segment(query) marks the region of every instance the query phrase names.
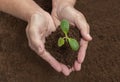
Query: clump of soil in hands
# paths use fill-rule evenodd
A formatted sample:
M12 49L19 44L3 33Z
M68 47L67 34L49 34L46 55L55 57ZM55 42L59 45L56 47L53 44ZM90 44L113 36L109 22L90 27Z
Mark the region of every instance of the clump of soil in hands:
M79 48L77 51L72 50L68 42L64 42L66 43L62 46L60 47L59 48L57 44L58 42L59 37L64 37L64 34L61 30L59 26L56 31L52 33L51 32L51 36L50 34L46 39L45 47L48 52L57 60L62 63L68 66L68 68L71 68L74 64L74 63L77 58ZM81 37L80 32L77 28L77 27L70 26L70 27L69 31L68 36L75 39L79 42L80 42Z

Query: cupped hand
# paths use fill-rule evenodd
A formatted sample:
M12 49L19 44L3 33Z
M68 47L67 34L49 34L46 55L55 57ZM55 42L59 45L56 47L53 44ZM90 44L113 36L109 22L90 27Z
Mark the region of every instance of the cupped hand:
M76 25L78 29L79 29L82 36L81 40L80 41L80 48L78 53L78 57L74 64L74 66L72 68L73 72L75 69L75 71L79 71L81 69L81 65L85 57L86 51L88 45L88 41L92 40L92 38L89 33L90 33L90 28L83 14L77 10L72 6L70 5L66 5L63 3L60 5L55 5L57 6L53 7L52 14L53 19L56 26L57 28L60 24L60 21L63 19L65 19L69 21L71 25ZM71 71L64 70L64 71L69 72L69 75Z
M38 12L34 14L31 16L30 22L29 20L26 30L26 32L30 48L35 51L38 55L50 64L56 71L61 72L62 68L60 63L53 57L51 55L45 48L44 42L45 44L45 39L48 35L52 34L50 33L56 30L56 29L53 22L52 18L47 12L43 12L41 13Z

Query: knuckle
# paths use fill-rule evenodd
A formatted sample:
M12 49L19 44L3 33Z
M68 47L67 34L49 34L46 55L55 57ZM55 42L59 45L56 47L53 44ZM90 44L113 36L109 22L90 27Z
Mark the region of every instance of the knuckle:
M44 51L42 48L38 48L38 53L40 56L43 55Z
M84 24L84 27L87 29L89 29L89 26L87 22Z
M84 14L80 13L80 16L85 19L85 18Z
M88 43L89 42L83 42L79 45L82 46L86 47Z
M81 13L79 11L78 16L82 19L84 19L86 17Z
M75 18L79 19L80 17L79 13L76 13Z
M83 60L79 59L78 60L78 61L81 65L83 62Z
M89 30L90 27L89 26L87 22L83 22L81 27L81 31L82 30L86 31Z

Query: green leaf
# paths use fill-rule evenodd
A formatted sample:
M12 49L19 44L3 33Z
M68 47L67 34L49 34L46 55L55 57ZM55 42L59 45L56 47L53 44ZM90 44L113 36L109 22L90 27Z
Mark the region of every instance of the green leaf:
M67 20L63 19L61 22L61 25L60 26L62 30L65 34L67 34L69 30L69 22Z
M79 49L79 45L77 41L77 40L70 38L68 40L71 48L73 49L71 50L77 51Z
M64 40L65 39L60 37L58 40L58 45L59 47L63 46L65 42Z

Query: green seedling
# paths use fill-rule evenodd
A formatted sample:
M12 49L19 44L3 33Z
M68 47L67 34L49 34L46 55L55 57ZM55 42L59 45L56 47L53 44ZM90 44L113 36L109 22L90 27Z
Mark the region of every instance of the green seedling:
M71 38L68 36L69 28L69 22L67 20L63 19L61 22L60 27L65 36L64 37L60 37L58 40L58 46L60 47L64 45L66 41L67 42L68 42L70 46L72 49L72 50L77 51L79 49L79 45L76 39Z

